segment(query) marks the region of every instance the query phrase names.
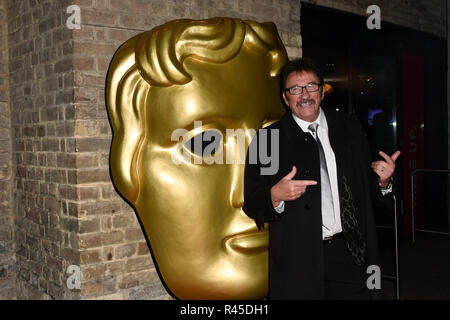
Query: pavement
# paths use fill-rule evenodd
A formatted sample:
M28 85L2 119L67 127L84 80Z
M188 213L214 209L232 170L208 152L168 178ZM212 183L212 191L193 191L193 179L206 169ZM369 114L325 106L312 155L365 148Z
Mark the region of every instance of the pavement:
M405 237L399 234L399 266L400 300L450 300L450 235L443 235L421 232L415 232L415 243L413 244L410 237ZM382 275L395 276L395 246L393 229L378 228L378 233L381 261ZM382 277L382 286L387 300L396 300L396 294L395 279L391 279Z

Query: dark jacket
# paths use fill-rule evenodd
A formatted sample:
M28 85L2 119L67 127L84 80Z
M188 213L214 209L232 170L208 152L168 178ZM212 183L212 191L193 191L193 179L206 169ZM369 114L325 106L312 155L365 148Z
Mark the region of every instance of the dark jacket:
M272 129L279 129L279 171L272 175L261 175L261 163L251 164L247 155L244 188L245 204L243 210L250 217L254 219L259 228L263 228L265 223L269 222L269 295L271 299L320 299L324 298L323 285L324 272L320 183L320 162L317 146L311 134L303 132L296 123L289 110L281 120L266 128L268 134L273 133ZM344 113L323 108L327 120L330 143L335 154L337 170L339 195L342 196L342 180L344 175L353 195L359 228L366 242L366 265L379 265L375 222L374 221L373 200L383 200L376 176L370 167L371 159L366 137L358 121ZM307 192L295 201L286 201L283 214L277 214L272 206L270 192L271 187L290 172L294 164L298 170L294 179L303 180L316 180L319 184L308 187ZM382 296L380 290L371 290L374 298ZM254 138L252 142L254 148L258 140ZM261 131L254 137L260 137ZM268 139L269 145L268 150L272 150Z

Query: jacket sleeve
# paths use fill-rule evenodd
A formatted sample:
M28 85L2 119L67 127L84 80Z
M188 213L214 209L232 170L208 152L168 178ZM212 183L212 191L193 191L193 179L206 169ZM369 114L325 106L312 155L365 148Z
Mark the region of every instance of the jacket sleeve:
M257 152L258 148L258 133L253 139L247 152L244 179L244 202L243 211L251 218L255 220L258 229L264 228L264 223L278 220L281 216L275 210L272 204L271 197L271 189L273 185L271 181L270 176L261 174L261 170L262 166L259 160L259 157L252 157L252 159L257 158L256 161L250 161L249 152Z

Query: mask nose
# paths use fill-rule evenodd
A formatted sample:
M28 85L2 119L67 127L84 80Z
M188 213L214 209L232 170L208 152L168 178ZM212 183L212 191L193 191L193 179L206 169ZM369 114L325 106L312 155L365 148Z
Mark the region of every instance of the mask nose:
M234 165L233 172L232 181L231 179L230 201L233 208L242 208L244 204L244 187L243 189L244 181L244 177L245 165L240 164L238 165Z

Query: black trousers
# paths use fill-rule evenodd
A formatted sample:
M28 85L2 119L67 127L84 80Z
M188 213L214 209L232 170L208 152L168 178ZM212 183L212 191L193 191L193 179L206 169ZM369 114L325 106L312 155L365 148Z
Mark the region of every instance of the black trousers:
M325 299L330 300L363 300L370 299L370 294L366 284L367 276L365 269L356 265L353 260L345 245L345 241L342 235L329 241L325 240L323 243L324 248L325 286Z

